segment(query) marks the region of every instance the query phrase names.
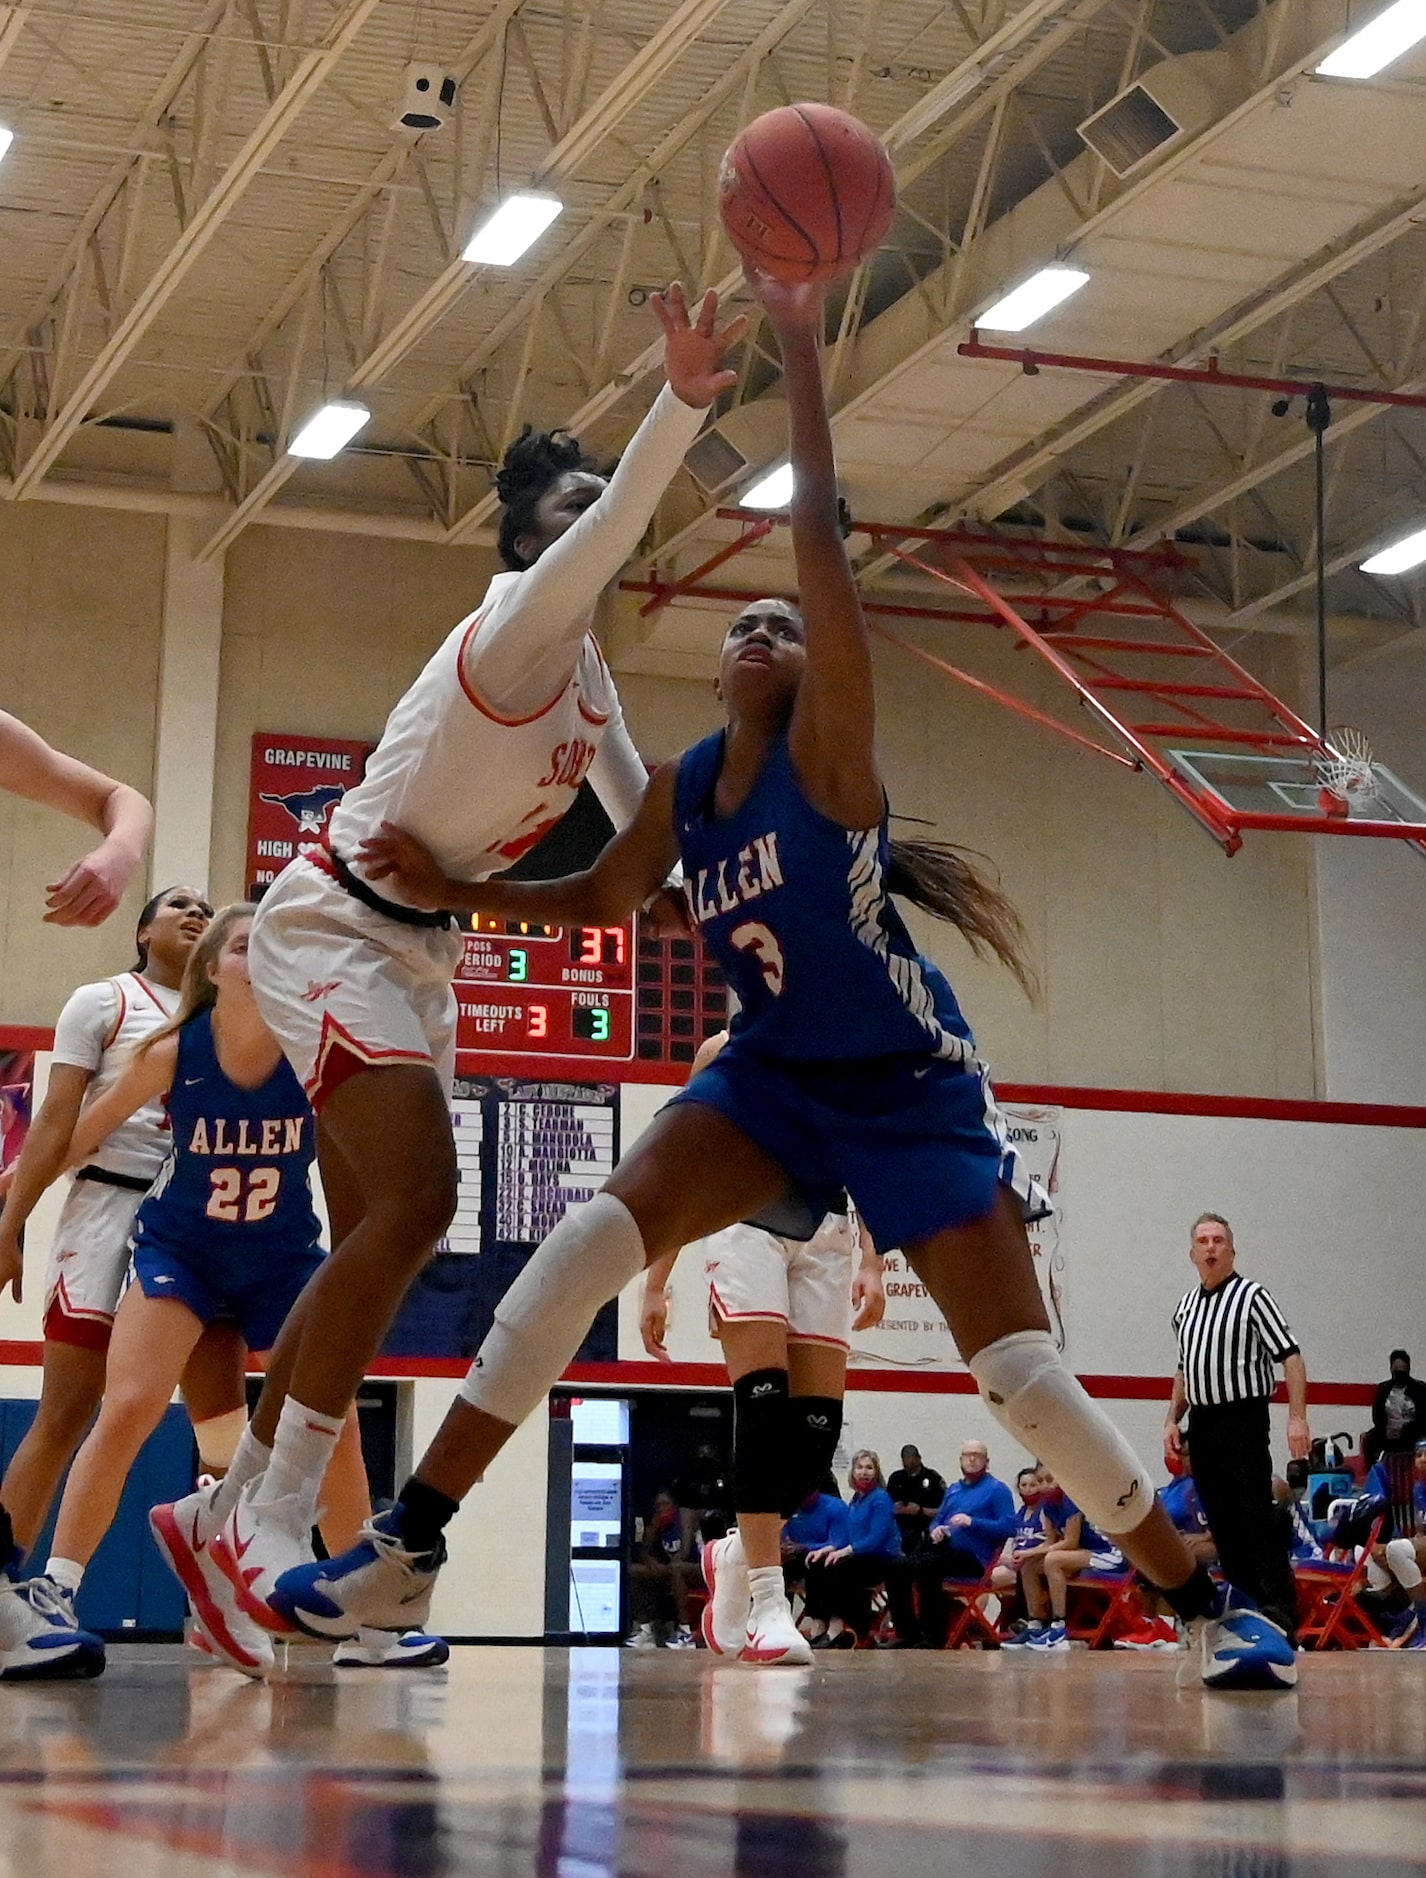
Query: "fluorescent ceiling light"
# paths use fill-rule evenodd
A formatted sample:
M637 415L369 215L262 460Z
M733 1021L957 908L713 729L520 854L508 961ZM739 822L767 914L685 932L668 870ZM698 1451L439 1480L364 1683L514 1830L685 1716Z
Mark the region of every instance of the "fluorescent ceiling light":
M326 460L334 457L370 421L371 413L367 407L353 402L332 401L324 405L307 420L288 446L289 454L299 457Z
M1421 0L1397 0L1355 32L1315 70L1319 75L1360 79L1373 77L1426 37L1426 7Z
M767 510L775 510L787 507L791 501L794 486L793 471L789 462L767 473L742 496L741 506Z
M466 263L508 266L517 261L562 212L563 204L553 196L520 192L508 198L474 234L462 253Z
M996 302L976 320L975 324L982 329L1015 332L1023 331L1080 290L1091 279L1087 271L1065 266L1047 266Z
M1392 575L1406 572L1426 562L1426 527L1388 547L1361 564L1361 572L1376 575Z
M5 126L0 124L0 159L1 161L13 140L14 132Z

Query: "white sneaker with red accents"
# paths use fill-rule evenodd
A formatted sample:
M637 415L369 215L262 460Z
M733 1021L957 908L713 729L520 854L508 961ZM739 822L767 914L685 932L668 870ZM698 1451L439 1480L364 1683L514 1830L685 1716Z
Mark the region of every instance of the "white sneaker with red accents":
M750 1603L748 1573L740 1532L735 1526L726 1536L704 1547L702 1565L710 1596L700 1619L705 1644L716 1654L737 1657L745 1646Z
M282 1573L314 1562L308 1521L299 1498L294 1494L266 1503L255 1501L254 1492L260 1485L260 1478L244 1489L231 1515L211 1542L211 1554L233 1590L239 1608L268 1635L285 1639L301 1633L298 1626L268 1601ZM355 1635L359 1627L355 1619L347 1626L327 1632L334 1639Z
M270 1635L241 1608L235 1589L217 1562L212 1543L215 1533L209 1514L218 1487L193 1492L179 1501L154 1507L149 1514L150 1528L157 1545L188 1596L194 1619L213 1654L250 1677L263 1677L274 1661Z
M784 1597L754 1599L748 1615L744 1645L740 1655L740 1661L762 1665L806 1665L814 1661L811 1646L793 1622L790 1606Z

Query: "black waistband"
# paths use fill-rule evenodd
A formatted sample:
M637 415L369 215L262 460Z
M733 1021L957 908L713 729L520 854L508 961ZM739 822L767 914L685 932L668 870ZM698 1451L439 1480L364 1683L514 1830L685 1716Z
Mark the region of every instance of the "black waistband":
M449 911L425 911L409 907L385 898L354 872L337 852L329 847L325 851L338 884L352 897L370 909L405 925L426 929L451 928L455 925L455 916Z
M152 1177L133 1176L114 1171L92 1164L87 1164L76 1170L73 1178L140 1193L147 1193L152 1184Z

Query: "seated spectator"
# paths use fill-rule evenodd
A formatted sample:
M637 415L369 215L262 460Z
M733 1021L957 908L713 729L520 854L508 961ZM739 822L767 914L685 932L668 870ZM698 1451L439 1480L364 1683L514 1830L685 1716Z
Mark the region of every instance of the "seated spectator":
M630 1607L635 1628L627 1643L630 1648L646 1650L661 1647L684 1650L697 1647L690 1622L688 1593L701 1582L701 1573L692 1556L691 1540L684 1528L674 1496L666 1490L655 1495L653 1512L630 1568ZM662 1631L672 1630L665 1643Z
M1049 1544L1043 1556L1027 1565L1021 1579L1032 1622L1018 1642L1026 1648L1042 1652L1063 1652L1071 1648L1067 1632L1068 1585L1086 1569L1101 1573L1124 1573L1128 1568L1122 1553L1091 1526L1079 1508L1056 1483L1041 1505L1041 1518Z
M1426 1384L1412 1376L1410 1355L1402 1348L1390 1353L1388 1377L1377 1387L1371 1411L1372 1427L1363 1439L1363 1450L1369 1463L1376 1463L1384 1453L1410 1453L1426 1435Z
M691 1554L695 1539L705 1543L723 1535L730 1529L732 1496L726 1464L711 1441L704 1440L697 1445L694 1456L673 1480L672 1493L678 1507L685 1537Z
M937 1471L925 1465L917 1448L909 1443L901 1449L901 1466L886 1483L893 1504L904 1555L911 1556L926 1536L931 1520L945 1493L945 1482Z
M872 1619L871 1593L876 1586L886 1583L902 1559L901 1543L891 1497L884 1484L879 1458L873 1450L861 1450L854 1456L848 1478L853 1498L843 1510L850 1534L844 1545L829 1544L807 1554L806 1615L803 1627L814 1647L851 1648L870 1631Z
M814 1491L784 1524L781 1540L784 1579L790 1601L798 1589L805 1589L808 1556L842 1549L851 1543L846 1507L838 1493L827 1491L827 1482L821 1489Z
M1393 1470L1385 1458L1377 1461L1368 1475L1365 1491L1391 1508L1392 1521L1372 1550L1367 1569L1368 1586L1376 1593L1391 1591L1398 1587L1407 1602L1390 1626L1387 1639L1394 1648L1426 1649L1426 1439L1414 1449L1411 1506L1393 1505ZM1399 1530L1410 1523L1415 1527L1410 1533Z
M951 1615L944 1587L945 1580L979 1581L1016 1527L1014 1504L1009 1488L989 1472L988 1451L983 1441L967 1440L960 1451L961 1476L947 1488L923 1542L888 1582L888 1593L900 1647L944 1648Z
M1040 1516L1042 1493L1042 1470L1037 1462L1022 1469L1016 1478L1016 1490L1020 1497L1015 1527L992 1577L992 1585L1002 1602L1001 1630L1007 1635L1016 1637L1028 1628L1029 1620L1024 1604L1020 1575L1027 1561L1040 1557L1048 1546Z

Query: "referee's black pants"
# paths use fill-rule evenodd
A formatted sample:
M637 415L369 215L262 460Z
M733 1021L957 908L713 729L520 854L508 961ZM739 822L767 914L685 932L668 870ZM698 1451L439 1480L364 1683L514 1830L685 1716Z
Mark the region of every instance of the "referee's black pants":
M1288 1528L1273 1500L1269 1408L1265 1397L1236 1403L1191 1408L1188 1423L1192 1473L1223 1572L1229 1583L1255 1601L1267 1616L1294 1638L1297 1619L1296 1586L1291 1564Z

